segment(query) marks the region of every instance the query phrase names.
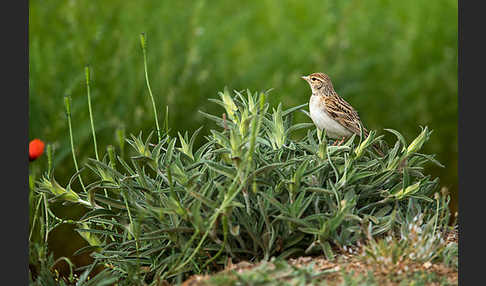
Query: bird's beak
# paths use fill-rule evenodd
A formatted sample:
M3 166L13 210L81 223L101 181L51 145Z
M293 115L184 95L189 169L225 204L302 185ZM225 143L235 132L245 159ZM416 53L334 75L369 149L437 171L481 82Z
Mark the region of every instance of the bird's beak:
M308 76L301 76L301 78L307 81L308 81Z

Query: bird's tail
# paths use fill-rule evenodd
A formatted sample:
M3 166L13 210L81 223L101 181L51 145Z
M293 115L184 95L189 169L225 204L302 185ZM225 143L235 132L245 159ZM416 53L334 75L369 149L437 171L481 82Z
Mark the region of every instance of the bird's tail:
M384 157L385 156L382 146L377 143L376 143L372 145L372 146L374 150L380 157ZM407 158L404 158L399 164L397 170L400 173L407 164ZM386 147L386 142L385 145Z
M384 157L385 155L380 145L376 143L372 145L372 146L375 151L379 156Z

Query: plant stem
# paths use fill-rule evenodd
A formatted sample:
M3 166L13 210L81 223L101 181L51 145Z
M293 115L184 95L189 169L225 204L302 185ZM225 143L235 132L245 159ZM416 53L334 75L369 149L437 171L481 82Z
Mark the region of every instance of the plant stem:
M70 108L71 104L71 97L67 95L64 99L66 110L66 114L68 119L68 123L70 139L71 151L72 151L73 159L76 171L77 172L79 172L79 170L75 154L75 153L72 130L71 117L71 112ZM78 174L78 177L83 190L86 194L87 191L82 180L82 178L80 174Z
M45 241L43 242L47 243L48 237L49 228L48 211L47 199L45 194L42 194L42 196L44 203L44 209L45 215L44 213L45 219L44 229L45 233Z
M47 156L48 162L47 177L50 178L51 171L52 167L52 144L48 144L47 147Z
M94 145L96 160L99 160L98 152L97 147L96 135L94 125L92 110L91 104L90 91L90 78L89 67L87 66L86 65L85 70L86 81L87 91L88 106L90 119L92 133L94 144Z
M93 136L94 148L95 152L96 160L99 161L99 158L97 144L95 129L94 125L93 114L91 105L90 88L90 71L88 66L86 66L85 69L86 84L87 88L87 92L88 106L90 119L92 135ZM107 188L102 189L104 190L105 197L108 197L108 193L106 189ZM107 209L111 210L111 206L109 204Z
M162 141L161 140L161 136L156 107L155 101L152 93L148 77L147 59L146 54L146 45L145 34L141 32L140 37L143 54L144 59L144 63L145 77L149 93L152 103L154 112L155 120L157 130L158 138L158 142Z
M41 202L43 197L41 196L39 196L39 199L34 212L34 215L32 224L29 236L29 241L31 241L31 238L33 231L34 230L37 217L37 215L40 205Z

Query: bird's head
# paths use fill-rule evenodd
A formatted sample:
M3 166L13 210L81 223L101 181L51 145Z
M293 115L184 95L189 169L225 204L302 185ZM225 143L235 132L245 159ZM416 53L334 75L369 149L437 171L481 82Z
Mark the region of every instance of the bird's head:
M315 94L321 94L328 95L333 91L334 91L331 80L330 80L329 76L323 73L313 73L307 76L302 76L301 78L307 81L312 89L312 93Z

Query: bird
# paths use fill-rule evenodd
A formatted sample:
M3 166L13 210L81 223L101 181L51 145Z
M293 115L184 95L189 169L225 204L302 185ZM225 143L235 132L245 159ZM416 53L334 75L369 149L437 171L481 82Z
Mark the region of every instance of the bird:
M369 136L369 131L364 127L356 110L347 102L337 94L334 88L330 77L326 74L320 72L300 77L309 83L312 93L309 102L309 106L310 116L317 129L321 131L324 129L328 137L336 140L334 144L338 143L338 147L346 139L350 137L354 134L361 136L361 131L364 137ZM376 144L372 146L378 154L383 155L381 149Z

